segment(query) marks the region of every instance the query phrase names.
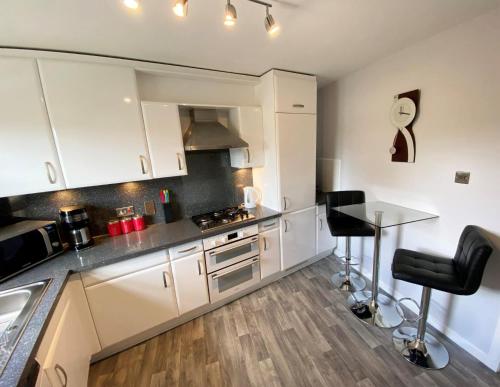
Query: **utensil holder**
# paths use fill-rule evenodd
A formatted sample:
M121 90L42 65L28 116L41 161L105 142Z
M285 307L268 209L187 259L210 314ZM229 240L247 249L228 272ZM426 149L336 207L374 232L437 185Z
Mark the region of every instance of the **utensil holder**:
M165 219L165 223L170 223L174 221L174 215L172 205L171 203L162 203Z

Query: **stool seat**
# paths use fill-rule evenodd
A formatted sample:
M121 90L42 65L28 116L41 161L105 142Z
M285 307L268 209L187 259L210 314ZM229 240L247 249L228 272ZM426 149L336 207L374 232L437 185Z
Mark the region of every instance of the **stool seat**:
M439 257L410 250L402 249L396 249L392 265L393 278L420 285L456 294L464 294L464 289L460 282L459 277L452 259Z
M353 236L354 237L367 237L374 236L375 232L374 228L367 223L348 216L340 216L334 213L337 211L332 211L331 215L327 219L328 225L332 236L343 237Z

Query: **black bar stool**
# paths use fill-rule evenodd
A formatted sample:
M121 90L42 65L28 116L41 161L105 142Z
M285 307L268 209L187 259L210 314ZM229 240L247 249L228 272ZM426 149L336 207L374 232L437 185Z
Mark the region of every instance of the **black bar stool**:
M345 271L334 274L331 278L333 285L343 291L353 292L365 289L366 284L365 280L355 273L351 272L352 261L351 252L351 237L368 237L376 235L374 229L369 225L362 221L336 211L334 207L356 204L361 204L365 202L365 195L363 191L336 191L326 193L326 201L327 221L332 236L342 237L346 237L345 262Z
M443 258L404 249L396 249L392 266L393 278L423 286L419 316L413 322L418 321L418 328L405 326L397 329L393 332L393 342L396 348L409 362L427 369L442 369L449 363L449 355L444 345L431 335L426 332L426 326L430 301L431 288L458 295L471 295L478 291L486 264L493 250L491 245L483 235L480 228L470 225L465 227L461 235L456 253L453 259ZM400 313L403 313L399 305Z

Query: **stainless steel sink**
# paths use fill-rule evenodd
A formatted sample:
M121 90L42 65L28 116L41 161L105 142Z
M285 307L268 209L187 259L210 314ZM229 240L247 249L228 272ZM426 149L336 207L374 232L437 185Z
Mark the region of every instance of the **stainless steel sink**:
M0 374L2 373L19 339L49 284L51 280L50 279L7 290L0 292Z

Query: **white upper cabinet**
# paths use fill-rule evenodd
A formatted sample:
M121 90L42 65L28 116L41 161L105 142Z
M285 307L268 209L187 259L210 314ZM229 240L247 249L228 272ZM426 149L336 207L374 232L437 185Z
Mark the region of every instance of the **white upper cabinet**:
M262 111L261 107L239 107L230 110L229 114L230 124L232 128L237 130L240 137L249 144L249 148L236 148L230 149L231 166L235 168L241 168L262 167L264 164L264 149Z
M279 71L274 71L275 106L275 111L282 113L299 113L316 114L317 96L317 88L316 77Z
M146 179L152 178L144 128L139 106L135 73L131 68L99 64L39 59L39 68L48 111L54 134L62 168L68 188L99 185Z
M179 112L177 104L152 102L142 102L142 108L152 168L153 177L156 178L186 175L187 171Z
M64 189L65 185L44 102L36 63L34 59L1 57L0 62L0 142L1 146L0 157L0 197L31 193Z
M280 210L286 212L302 209L315 205L316 137L316 116L307 114L288 114L278 113L276 116L276 123L278 135L278 143L279 187L281 207Z

